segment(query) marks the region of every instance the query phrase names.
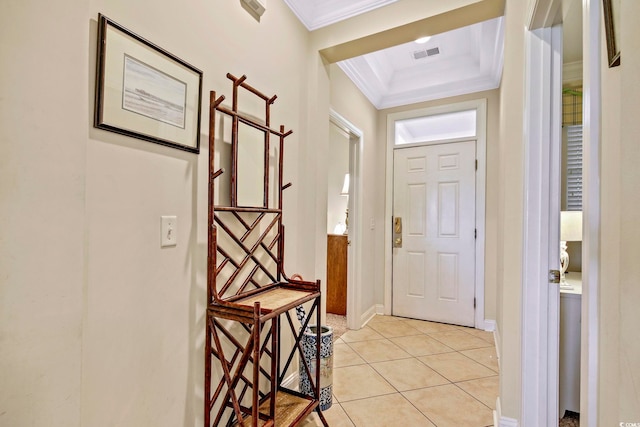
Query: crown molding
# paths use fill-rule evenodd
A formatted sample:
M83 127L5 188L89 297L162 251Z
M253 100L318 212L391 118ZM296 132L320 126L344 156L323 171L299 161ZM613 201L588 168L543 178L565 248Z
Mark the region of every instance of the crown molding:
M308 30L311 31L330 25L393 3L399 0L359 0L348 2L341 0L325 0L321 1L305 0L283 0Z
M568 83L581 83L583 79L583 61L577 61L575 62L567 63L563 64L563 83L567 84Z

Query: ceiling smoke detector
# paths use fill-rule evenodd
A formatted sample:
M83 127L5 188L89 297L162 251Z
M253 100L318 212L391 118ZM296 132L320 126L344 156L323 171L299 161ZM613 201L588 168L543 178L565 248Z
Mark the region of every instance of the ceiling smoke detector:
M433 47L435 48L417 50L412 53L413 59L416 60L420 60L429 57L434 56L439 54L440 52L438 47Z

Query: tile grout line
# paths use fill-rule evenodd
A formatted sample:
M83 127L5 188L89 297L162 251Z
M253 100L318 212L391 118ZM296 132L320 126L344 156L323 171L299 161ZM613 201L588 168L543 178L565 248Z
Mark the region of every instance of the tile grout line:
M436 427L438 427L435 422L424 413L418 408L408 399L400 391L400 394L402 397L404 399L412 406L421 414L431 423Z
M364 360L366 365L373 369L376 373L382 377L386 383L390 385L395 391L394 393L390 393L381 395L378 396L386 396L390 395L397 394L408 403L413 407L425 418L436 427L437 427L434 421L416 407L410 400L405 397L403 393L399 390L379 371L359 353L354 349L350 346L349 346L358 356ZM345 413L355 427L359 427L351 418L347 412L341 404L341 408ZM393 359L396 360L416 359L419 363L424 363L411 354L409 358L399 359ZM373 397L379 397L377 396L372 396L359 399L355 399L351 401L364 400L369 399ZM397 345L389 339L392 344ZM346 343L347 345L350 343Z
M354 399L347 402L351 402L360 401L382 396L398 395L413 407L425 418L436 427L439 427L428 416L421 411L408 399L404 396L403 392L396 387L379 371L370 363L365 360L365 364L371 368L387 382L395 391L394 393L387 393L379 395L360 398L361 399ZM347 412L341 404L342 411L343 409L355 427L359 427L355 423L349 416ZM417 361L421 363L415 356L409 357L417 360ZM396 360L405 360L410 358L406 358L404 359L393 359ZM436 386L434 386L420 388L420 389L434 387ZM373 363L379 363L378 361ZM411 390L405 390L408 391L413 391Z
M459 386L458 383L453 383L456 387L462 391L487 408L492 411L496 409L490 407L476 397ZM492 378L490 377L484 377L487 378ZM478 378L481 379L485 379L483 378ZM475 381L473 380L468 380L471 381Z
M466 355L461 351L477 350L487 348L491 348L491 343L479 336L468 332L458 327L454 328L450 331L424 332L407 324L419 333L414 334L395 336L386 336L372 325L367 327L382 337L353 341L347 341L342 338L342 342L364 362L359 364L342 366L334 369L344 368L352 366L367 365L389 385L396 392L390 393L384 393L379 395L364 397L343 402L336 400L337 403L349 419L354 426L359 427L349 415L342 404L344 403L360 401L377 397L393 395L398 394L413 407L424 417L435 426L438 427L426 414L421 411L408 399L404 396L403 391L398 390L373 364L375 363L390 362L402 360L414 359L445 379L448 383L417 388L405 391L423 390L424 389L448 385L454 385L466 395L490 410L493 409L458 385L460 383L469 382L487 378L499 377L499 372L495 372L493 368ZM457 353L461 355L466 359L483 367L496 374L494 375L489 375L456 382L453 381L446 376L423 361L418 357L449 353ZM370 362L359 352L350 345L362 342L380 341L384 339L408 355L408 357ZM418 356L410 353L399 345L391 340L395 338L411 337L413 336L426 336L451 349L451 351L431 353L426 355ZM457 350L432 335L440 333L454 332L459 331L463 332L470 337L476 338L487 343L487 346L476 347ZM393 323L398 321L403 322L414 319L401 319L381 322L386 324Z

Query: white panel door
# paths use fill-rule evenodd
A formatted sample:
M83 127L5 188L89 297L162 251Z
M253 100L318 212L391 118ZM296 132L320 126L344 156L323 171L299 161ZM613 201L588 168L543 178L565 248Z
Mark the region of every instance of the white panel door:
M393 315L474 327L475 262L475 141L469 141L398 149L394 150L394 246L398 246L397 238L401 237L401 247L393 248L393 283L392 306ZM398 217L402 223L401 233L395 233Z

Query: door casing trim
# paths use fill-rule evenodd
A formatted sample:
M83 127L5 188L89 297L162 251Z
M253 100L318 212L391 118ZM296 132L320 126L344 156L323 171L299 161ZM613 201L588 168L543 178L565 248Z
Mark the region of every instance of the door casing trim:
M364 140L362 131L332 108L330 108L330 122L345 130L356 142L350 142L349 153L350 158L349 163L350 167L351 183L350 190L354 193L349 196L348 204L350 224L347 238L352 242L348 249L347 306L347 328L356 330L361 328L368 319L361 306L362 284L362 270L363 266L361 238L362 234L362 216L363 197L361 173L362 167Z
M559 285L549 283L549 271L560 269L559 255L560 165L562 105L561 100L562 74L562 30L560 26L538 28L525 34L528 69L526 75L526 88L525 97L527 105L524 118L524 185L521 313L522 329L521 337L522 391L521 426L553 425L558 419L558 363Z

